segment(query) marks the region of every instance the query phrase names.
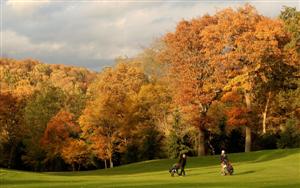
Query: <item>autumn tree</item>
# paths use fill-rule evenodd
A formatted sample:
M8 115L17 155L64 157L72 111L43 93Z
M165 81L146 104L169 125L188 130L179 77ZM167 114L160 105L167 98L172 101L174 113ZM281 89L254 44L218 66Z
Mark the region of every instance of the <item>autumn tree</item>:
M285 79L290 75L293 70L285 60L284 46L289 41L287 33L283 30L282 23L277 20L273 20L259 15L254 8L249 6L240 9L236 12L228 9L217 14L220 20L215 27L207 28L205 44L212 39L217 39L216 44L218 50L214 49L208 45L209 52L207 58L216 57L211 59L217 63L222 62L222 64L216 67L218 72L222 73L222 77L243 89L246 103L249 111L254 111L254 101L258 101L259 97L265 96L265 100L259 102L264 106L262 114L262 121L264 125L265 118L271 96L278 88L282 87ZM251 147L251 126L246 126L246 134L245 151L250 151Z
M164 84L167 89L169 85L169 81L166 76L168 74L167 69L168 71L168 65L163 63L161 57L160 52L164 49L164 45L163 41L159 40L155 40L148 48L143 49L143 51L134 58L134 60L140 62L144 72L150 80L154 81L158 81L162 84Z
M236 89L226 93L222 96L221 100L224 104L224 112L226 116L226 121L228 126L242 126L246 124L250 125L250 121L251 121L247 106L244 100L245 100L243 96L243 91L241 90Z
M13 112L6 108L8 106L3 104L3 109L6 109L3 114L13 113L10 117L16 125L19 124L26 127L24 130L20 127L16 129L19 134L25 134L24 140L20 140L25 145L23 149L17 148L18 152L11 152L11 149L16 151L16 147L8 143L9 140L6 131L1 131L1 136L3 132L3 142L5 147L1 147L7 155L1 165L6 166L11 163L8 154L15 153L17 158L22 158L28 168L41 169L42 163L46 156L45 149L39 141L42 137L50 119L62 108L74 113L75 119L79 117L85 105L86 97L86 91L88 86L95 77L95 73L91 72L86 69L61 65L49 65L33 59L17 60L6 58L0 58L0 86L1 96L5 93L11 93L11 98L9 106L14 106ZM10 129L18 126L9 126ZM8 134L13 134L10 130ZM11 157L12 161L16 157ZM18 121L15 120L18 116ZM14 137L10 136L11 140ZM18 147L23 146L19 144ZM49 140L49 145L51 145Z
M84 68L75 67L60 65L55 65L45 64L37 60L32 59L18 60L11 59L7 58L0 58L0 83L1 89L9 89L15 93L21 94L23 93L32 95L36 89L40 89L43 85L42 83L46 82L50 83L56 87L60 88L66 93L73 93L74 91L81 90L84 94L86 91L88 86L92 81L95 77L96 74Z
M236 86L243 88L246 103L249 111L253 111L254 101L257 99L255 93L259 84L267 86L268 89L263 92L267 97L263 103L268 109L268 97L270 92L274 92L277 86L282 84L286 76L290 73L291 69L285 58L284 47L289 41L289 37L282 27L282 22L259 15L253 7L247 5L235 11L231 9L226 9L217 13L213 16L204 16L198 19L194 19L190 21L183 21L177 25L176 32L167 34L165 38L166 46L166 60L171 66L171 71L173 70L176 91L180 103L186 105L194 105L194 109L201 109L194 115L194 119L201 116L200 124L203 130L207 126L206 122L206 113L212 101L216 99L218 90L222 92L229 82ZM250 151L251 147L251 127L246 125L246 138L245 151ZM203 153L203 145L199 150L199 154ZM199 134L201 139L203 134Z
M211 142L214 136L221 140L215 146L220 148L235 140L229 140L228 130L239 131L238 139L242 138L241 134L245 134L245 152L251 151L252 133L260 134L276 132L280 137L276 147L299 147L300 97L299 65L300 15L296 8L284 7L278 18L270 18L260 15L250 4L236 9L227 8L217 13L179 22L174 32L167 33L162 40L156 41L134 58L117 58L115 66L105 68L98 73L71 66L45 64L35 59L17 60L0 57L0 152L0 166L13 167L22 155L23 165L35 170L49 170L49 162L57 163L56 159L61 158L75 170L90 163L91 154L105 162L105 167L113 167L115 160L130 162L163 157L163 148L167 148L172 157L177 157L178 153L192 150L189 143L195 143L194 149L202 156L206 151L219 152L219 148L213 148ZM118 154L121 159L113 158Z
M23 115L22 111L24 106L24 101L21 100L14 96L9 92L0 92L0 150L3 155L1 155L0 160L4 160L7 161L7 168L14 168L14 162L17 148L18 144L22 141L24 134L24 128ZM3 151L5 147L9 149L7 153Z
M57 159L61 159L62 155L62 151L63 147L67 144L68 140L72 138L75 139L79 137L80 129L79 125L76 124L74 117L74 115L64 110L60 110L48 123L42 138L41 139L41 144L46 153L46 158L44 161L45 163L54 162L60 161Z
M89 150L87 145L84 140L78 139L69 139L63 147L62 150L62 156L65 162L71 165L74 172L75 171L77 166L77 169L79 172L81 167L86 165L89 164L90 160L90 155Z
M199 35L205 27L216 22L215 18L207 15L200 19L195 19L190 22L188 21L183 21L178 24L175 32L167 34L164 39L166 46L165 50L163 50L162 55L164 61L168 63L170 67L169 72L173 85L174 91L174 102L183 108L186 114L190 114L192 124L199 128L198 155L204 155L205 150L204 147L204 134L206 114L209 106L216 95L214 87L210 83L210 78L213 73L212 67L210 67L206 61L202 59L202 55L200 51L203 45Z
M125 63L119 62L115 68L111 68L105 69L91 86L90 91L90 99L80 119L80 124L83 130L83 134L91 144L91 147L94 148L93 152L102 159L105 160L109 157L110 167L113 167L113 154L127 144L127 142L130 136L130 127L126 126L128 121L128 106L132 103L132 98L137 94L141 87L147 80L142 70L137 66L131 63ZM106 150L94 150L100 146L93 146L93 144L99 144L99 143L103 144L102 146ZM97 142L92 142L92 140L97 140Z

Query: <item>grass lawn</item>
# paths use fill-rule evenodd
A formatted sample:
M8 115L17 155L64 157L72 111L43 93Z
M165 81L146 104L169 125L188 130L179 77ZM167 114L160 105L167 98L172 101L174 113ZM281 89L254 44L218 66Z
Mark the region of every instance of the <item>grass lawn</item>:
M14 187L19 188L44 188L49 187L54 188L63 188L67 187L74 188L95 188L102 187L111 188L118 187L129 188L133 187L148 188L157 188L214 187L249 187L253 188L258 187L300 187L300 149L290 149L286 150L272 150L247 153L229 154L229 158L234 166L234 175L230 176L220 176L219 156L195 157L188 158L186 172L188 176L182 177L171 177L168 171L169 167L177 160L157 160L141 162L114 168L115 169L88 171L83 172L35 173L3 169L0 169L0 188L10 188Z

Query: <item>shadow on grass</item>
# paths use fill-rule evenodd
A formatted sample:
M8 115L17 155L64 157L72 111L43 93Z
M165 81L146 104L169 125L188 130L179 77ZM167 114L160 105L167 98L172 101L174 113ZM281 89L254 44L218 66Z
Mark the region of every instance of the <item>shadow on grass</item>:
M143 183L131 184L125 184L113 185L114 188L120 187L125 188L164 188L168 187L174 188L193 187L206 187L204 188L211 187L246 187L242 185L234 186L232 184L228 183L224 183L218 182L220 183L210 182L209 183L207 182L203 183L199 181L199 182L192 183L188 182L172 182L160 184ZM106 187L104 188L112 187L112 184L101 184L101 187ZM250 187L251 187L251 185L247 186ZM90 185L90 187L94 187L92 186Z
M207 172L199 173L200 172L194 173L190 173L188 174L189 178L191 176L195 176L213 174L219 175L221 176L220 172L216 171L209 171L211 172ZM252 171L247 171L235 173L233 173L233 176L239 176L249 174L255 173L258 171L250 170Z
M84 171L79 173L77 172L58 172L46 173L50 175L65 176L84 176L99 175L103 176L120 175L127 175L143 173L148 173L168 171L168 170L173 164L177 162L177 159L170 160L168 159L164 159L160 160L156 160L140 162L122 166L104 170ZM232 163L248 162L252 163L256 163L274 160L300 153L300 149L298 148L296 149L274 150L269 150L259 151L247 153L237 153L229 154L229 158ZM192 157L188 158L187 163L187 168L197 168L213 166L219 165L219 155L214 156L198 157Z
M2 180L1 183L1 185L17 185L34 184L45 184L62 183L68 183L68 181L58 180L48 181L50 180ZM75 180L73 180L72 183L75 182L80 182Z
M190 183L184 182L186 183L173 183L165 184L139 185L131 185L113 186L115 187L130 188L134 187L135 188L163 188L170 187L174 188L191 187L206 187L204 188L216 187L229 188L236 187L240 188L241 187L245 188L246 187L252 188L254 186L250 184L241 183L243 182L237 184L225 183L219 182L221 183L216 183L212 182L208 183L207 182L203 183L200 182L196 183ZM265 188L274 188L285 187L294 188L299 187L299 184L281 184L279 185L273 185L263 187ZM103 186L106 187L110 187L108 186Z
M80 188L84 187L95 188L125 188L170 188L168 187L174 188L201 187L223 187L227 188L236 187L247 187L245 184L241 183L237 185L235 184L219 182L192 182L194 183L184 181L180 182L171 180L169 182L165 182L155 183L149 181L129 182L113 182L109 183L93 182L86 182L71 184L65 184L67 183L56 185L46 185L48 186L40 185L43 187L57 187L61 188L65 187ZM253 187L252 186L252 185L248 185L248 187ZM184 178L180 179L182 178L179 179L184 180Z
M286 149L268 150L256 151L254 152L246 153L243 155L240 154L242 153L235 153L230 155L232 160L235 162L255 162L253 163L269 161L278 159L286 157L291 155L298 154L300 153L300 149L298 148L294 149Z
M262 188L280 188L284 187L293 188L299 188L300 187L300 183L294 183L290 184L287 184L289 185L285 184L272 185L268 186L262 186Z
M238 173L234 173L234 175L239 176L237 175L242 175L249 174L257 172L255 171L251 170L253 171L247 171Z

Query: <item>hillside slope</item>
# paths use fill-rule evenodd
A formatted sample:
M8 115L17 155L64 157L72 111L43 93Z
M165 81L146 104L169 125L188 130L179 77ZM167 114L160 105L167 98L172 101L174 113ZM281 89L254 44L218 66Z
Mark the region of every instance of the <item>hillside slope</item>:
M187 169L187 177L169 177L168 169L176 160L157 160L141 162L123 166L112 169L81 172L37 173L17 171L2 169L0 172L0 180L1 188L10 188L14 187L21 188L32 188L36 187L40 188L53 187L62 188L67 187L78 188L119 187L128 188L133 187L148 188L158 188L162 187L166 188L200 187L296 187L300 187L300 149L291 149L287 150L278 150L260 151L248 153L230 154L229 158L232 162L236 171L233 176L220 176L219 156L195 157L188 158Z

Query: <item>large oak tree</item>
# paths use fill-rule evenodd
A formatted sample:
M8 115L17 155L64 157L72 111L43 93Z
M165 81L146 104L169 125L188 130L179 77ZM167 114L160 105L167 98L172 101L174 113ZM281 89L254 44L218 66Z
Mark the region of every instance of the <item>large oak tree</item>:
M246 104L249 112L253 111L253 104L257 96L255 93L259 88L255 87L260 83L269 86L266 92L267 96L263 104L267 109L270 93L274 88L284 82L285 76L290 74L289 63L286 62L286 54L283 47L289 42L289 37L283 28L282 22L265 17L259 14L253 7L247 5L235 11L231 8L220 11L213 16L206 15L189 21L181 21L178 25L175 32L169 33L164 37L166 46L161 55L170 66L170 75L172 78L175 90L175 102L183 108L190 109L187 113L192 116L191 118L199 128L199 144L198 155L204 155L204 137L203 132L209 125L207 122L207 111L213 100L218 99L218 93L223 92L225 88L236 87L238 86L243 89ZM245 123L246 137L245 151L251 151L251 126Z

